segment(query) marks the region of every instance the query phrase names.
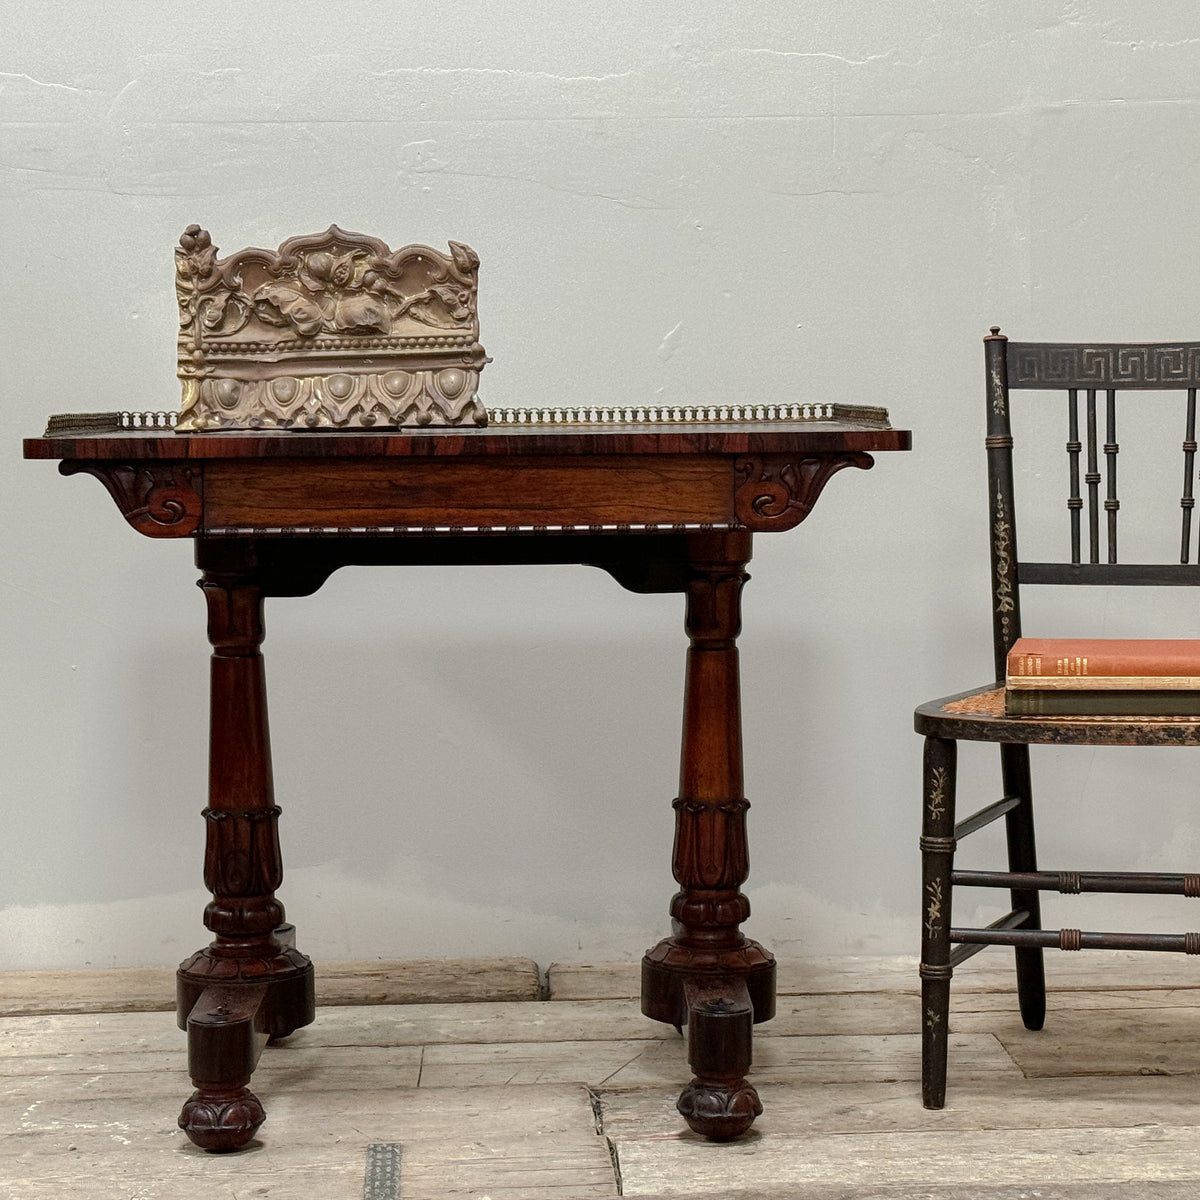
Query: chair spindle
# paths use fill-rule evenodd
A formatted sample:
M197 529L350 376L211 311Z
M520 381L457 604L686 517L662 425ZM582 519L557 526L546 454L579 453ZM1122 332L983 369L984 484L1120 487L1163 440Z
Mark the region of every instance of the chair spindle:
M1106 441L1104 447L1107 470L1107 493L1104 505L1107 517L1108 555L1107 561L1111 564L1117 563L1117 518L1119 507L1119 501L1117 497L1117 456L1119 452L1119 446L1116 439L1116 391L1108 388L1106 400Z
M1182 518L1180 563L1187 564L1190 560L1191 524L1192 513L1195 503L1193 488L1195 454L1197 449L1196 434L1196 388L1188 388L1185 436L1183 444L1184 466L1183 495L1181 499Z
M1069 439L1066 445L1069 461L1069 476L1070 492L1067 503L1070 519L1071 547L1071 565L1081 565L1081 521L1080 516L1083 502L1080 490L1080 455L1082 447L1079 437L1078 391L1073 388L1068 390L1068 405Z
M1096 395L1096 389L1087 389L1086 397L1087 451L1087 469L1084 479L1088 489L1089 540L1089 563L1099 564L1099 485L1101 478L1098 461Z

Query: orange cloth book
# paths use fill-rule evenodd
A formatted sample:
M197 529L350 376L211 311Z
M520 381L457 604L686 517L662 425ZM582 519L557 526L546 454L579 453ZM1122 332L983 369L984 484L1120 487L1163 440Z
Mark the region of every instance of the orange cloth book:
M1147 691L1200 691L1200 639L1044 639L1022 638L1015 642L1007 657L1006 688L1016 691L1091 691L1114 690Z

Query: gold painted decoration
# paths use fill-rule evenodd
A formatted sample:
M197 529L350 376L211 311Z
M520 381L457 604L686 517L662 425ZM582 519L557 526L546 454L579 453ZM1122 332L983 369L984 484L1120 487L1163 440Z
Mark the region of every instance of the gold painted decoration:
M249 248L220 259L208 233L194 224L185 231L175 252L180 325L177 362L183 397L176 431L354 429L487 425L487 413L477 394L479 372L488 360L479 340L477 293L478 255L467 245L450 241L448 254L423 245L409 245L392 252L380 239L331 227L323 233L289 238L275 251Z

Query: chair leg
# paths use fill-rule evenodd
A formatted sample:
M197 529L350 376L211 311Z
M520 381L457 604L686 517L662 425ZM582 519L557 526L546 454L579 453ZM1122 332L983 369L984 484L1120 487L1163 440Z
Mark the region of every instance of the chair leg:
M953 866L957 746L953 741L928 736L925 742L923 779L922 868L922 950L920 972L922 983L922 1095L925 1108L944 1107L950 992L951 871Z
M1002 744L1001 749L1002 770L1005 795L1020 797L1022 802L1005 815L1009 869L1015 872L1037 871L1028 745ZM1024 946L1015 949L1018 1000L1023 1023L1029 1030L1041 1030L1045 1016L1045 985L1042 947ZM1038 890L1012 890L1011 906L1014 911L1023 910L1029 914L1022 928L1041 929L1040 896Z

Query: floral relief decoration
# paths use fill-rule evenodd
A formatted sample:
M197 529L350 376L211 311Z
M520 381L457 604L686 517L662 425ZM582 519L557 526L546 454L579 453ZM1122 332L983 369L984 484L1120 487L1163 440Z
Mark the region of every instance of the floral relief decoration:
M185 230L176 253L176 287L180 316L179 369L184 395L177 431L238 428L338 428L416 424L485 424L487 414L475 396L479 371L488 360L478 340L477 293L478 255L467 245L451 241L448 254L418 244L392 251L380 240L331 226L325 233L287 239L275 252L250 247L221 260L208 232L194 225ZM303 405L292 403L303 392ZM355 404L343 403L353 392Z

